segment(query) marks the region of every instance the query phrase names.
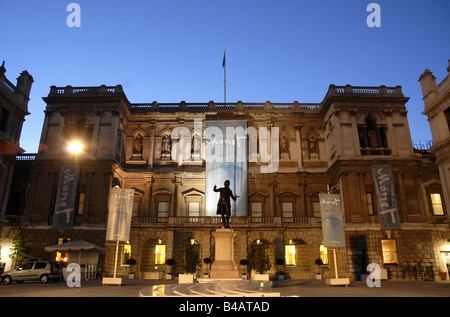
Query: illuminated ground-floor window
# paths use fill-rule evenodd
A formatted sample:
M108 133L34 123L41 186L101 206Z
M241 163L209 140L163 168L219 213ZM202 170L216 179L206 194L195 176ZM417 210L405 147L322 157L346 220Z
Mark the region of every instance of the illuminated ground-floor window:
M123 250L122 264L129 264L129 260L131 259L131 245L129 244L125 244Z
M55 262L62 263L67 263L68 259L68 253L66 252L62 252L62 253L57 251L55 257ZM70 242L70 239L68 238L58 238L57 244L61 244Z
M397 256L397 252L396 243L394 239L383 239L385 240L381 240L382 246L383 259L383 263L388 264L394 264L398 263Z
M320 259L321 259L323 264L327 264L329 263L328 260L328 256L327 247L323 246L325 245L320 245L319 252L320 250Z
M286 245L285 248L285 264L293 266L296 265L296 252L295 245Z
M157 244L155 247L155 264L158 265L163 264L165 263L166 255L166 247L165 245Z

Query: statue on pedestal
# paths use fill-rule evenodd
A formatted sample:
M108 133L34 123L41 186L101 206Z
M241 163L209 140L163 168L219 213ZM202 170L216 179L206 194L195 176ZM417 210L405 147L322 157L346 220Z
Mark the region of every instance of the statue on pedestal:
M213 187L214 192L220 192L220 195L219 200L217 206L217 214L220 214L222 218L222 223L225 228L230 228L229 225L229 221L231 210L231 204L230 199L231 197L234 201L240 196L234 196L231 189L229 187L230 183L229 179L224 182L224 187L217 189L216 185L214 185L214 189Z

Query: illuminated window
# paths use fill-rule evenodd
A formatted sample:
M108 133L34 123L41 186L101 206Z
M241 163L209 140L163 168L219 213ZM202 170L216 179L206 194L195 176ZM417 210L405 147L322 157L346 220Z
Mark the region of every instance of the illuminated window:
M85 194L84 192L80 192L78 198L78 205L77 214L79 215L83 214L84 205L85 201Z
M129 262L128 262L131 258L131 244L125 244L123 248L122 264L129 264Z
M439 193L431 193L430 196L433 214L433 215L438 216L445 215L442 201L441 196Z
M157 213L158 211L158 217L168 217L169 215L169 202L158 202Z
M68 254L67 252L65 253L56 252L55 258L55 262L62 262L67 263L68 259ZM57 244L61 244L70 242L70 239L68 238L58 238L57 240Z
M164 245L159 244L155 246L155 264L160 265L158 264L163 264L165 263L166 255L166 246Z
M296 252L295 245L286 245L285 248L285 264L288 265L292 265L292 266L296 265L296 256L295 258Z
M367 200L368 212L370 216L376 215L375 214L375 207L374 196L372 192L367 192L366 194Z
M328 258L327 247L323 246L325 245L320 245L319 252L320 250L320 259L321 259L323 264L328 264Z
M398 263L397 258L397 251L396 244L394 239L383 239L385 240L381 240L382 246L383 259L383 263L388 264L396 264Z

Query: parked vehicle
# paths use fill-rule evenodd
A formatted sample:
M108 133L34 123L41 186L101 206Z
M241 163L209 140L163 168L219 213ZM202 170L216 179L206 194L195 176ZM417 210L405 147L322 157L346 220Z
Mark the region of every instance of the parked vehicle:
M2 283L6 285L10 284L12 282L22 283L25 281L29 281L36 280L41 282L46 283L51 280L54 282L58 282L62 275L61 269L56 263L52 263L47 261L29 261L14 270L11 270L4 272L0 275L0 279L2 279Z

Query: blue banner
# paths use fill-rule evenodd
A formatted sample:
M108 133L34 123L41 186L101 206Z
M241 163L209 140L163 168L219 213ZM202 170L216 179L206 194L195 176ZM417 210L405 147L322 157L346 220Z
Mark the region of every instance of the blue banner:
M397 230L401 228L395 191L391 168L391 165L372 165L372 171L377 201L379 220L381 228L385 230Z
M345 247L345 237L343 227L342 213L341 206L341 199L340 195L336 194L319 194L320 207L321 213L322 223L323 241L325 247Z
M79 174L80 169L79 165L69 165L65 166L61 166L60 171L57 193L52 224L53 229L71 229L73 225L74 212L75 208Z
M229 187L234 195L238 197L235 201L231 199L231 216L248 216L248 192L247 169L247 121L240 121L231 120L229 121L206 121L205 138L206 182L206 216L217 216L217 206L220 194L213 191L214 185L221 189L227 179L230 183Z

